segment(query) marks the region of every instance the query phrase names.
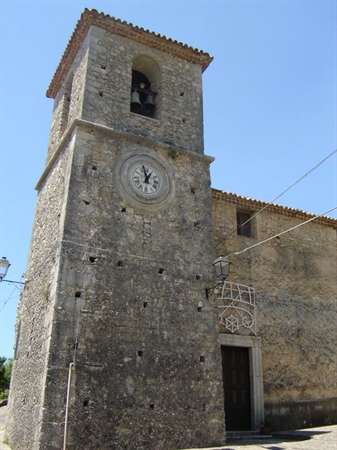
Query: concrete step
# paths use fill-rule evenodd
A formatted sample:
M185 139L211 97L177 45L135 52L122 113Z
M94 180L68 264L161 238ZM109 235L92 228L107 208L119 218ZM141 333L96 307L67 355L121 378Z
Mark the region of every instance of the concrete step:
M227 439L244 439L257 437L261 437L261 435L259 431L227 431L226 433Z

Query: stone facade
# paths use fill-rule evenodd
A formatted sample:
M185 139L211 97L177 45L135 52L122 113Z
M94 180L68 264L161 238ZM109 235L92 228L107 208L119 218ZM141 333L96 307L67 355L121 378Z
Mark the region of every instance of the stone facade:
M9 442L13 449L60 449L64 441L70 449L163 449L222 444L225 438L221 365L218 348L217 313L205 300L205 288L210 279L210 265L215 256L212 239L211 200L209 165L213 159L203 155L202 88L201 77L205 64L212 60L208 55L144 31L135 32L135 28L93 11L86 11L80 21L48 92L55 102L46 168L38 184L37 208L26 282L18 314L19 332L11 389ZM150 87L157 93L155 117L149 118L130 112L131 78L132 70L142 71L154 83ZM159 193L147 196L133 185L137 166L149 178L154 170L160 180L151 185Z
M292 209L256 201L213 189L214 234L217 252L228 255L233 263L229 279L254 287L256 291L256 318L257 334L262 340L263 374L265 414L274 429L300 428L337 422L337 379L335 374L337 366L337 327L337 252L336 239L337 221L324 217L319 218L247 251L242 250L312 219L313 215ZM264 210L251 220L251 238L237 234L237 213L243 212L251 216L263 209Z
M248 349L251 405L251 429L257 430L267 414L278 429L336 421L337 388L334 373L336 369L336 221L324 217L244 253L244 248L307 220L311 215L272 205L251 221L251 237L237 235L237 211L252 214L265 204L210 189L209 165L214 159L203 154L202 73L213 59L206 53L87 9L78 23L46 95L55 101L45 170L37 185L38 199L25 286L18 309L15 356L10 399L9 443L14 450L73 449L172 449L221 445L225 443L224 391L221 347ZM217 254L229 255L233 264L229 279L256 289L256 295L248 306L254 311L254 326L234 329L236 318L217 302L234 299L213 289L207 299L204 290L214 284L210 266ZM134 71L150 79L157 109L151 118L129 111ZM148 196L149 177L153 176L152 191ZM219 328L219 311L223 311L223 322ZM138 172L146 177L140 186ZM251 289L241 294L250 296Z

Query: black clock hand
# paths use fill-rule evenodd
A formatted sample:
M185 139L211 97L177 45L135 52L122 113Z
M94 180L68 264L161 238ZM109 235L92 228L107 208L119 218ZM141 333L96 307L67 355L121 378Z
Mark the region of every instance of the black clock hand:
M148 176L146 172L145 166L143 164L142 166L145 178L145 180L144 180L147 185L148 183Z
M149 181L149 180L152 174L152 172L150 172L146 177L145 181L148 185Z
M144 172L145 178L145 183L148 184L149 184L149 180L152 173L152 172L149 174L146 173L146 170L144 164L142 167Z

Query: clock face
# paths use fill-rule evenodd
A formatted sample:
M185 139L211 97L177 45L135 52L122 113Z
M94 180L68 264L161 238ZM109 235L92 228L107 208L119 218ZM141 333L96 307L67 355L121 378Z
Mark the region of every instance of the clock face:
M137 165L133 170L131 176L131 180L133 185L137 190L143 194L151 196L157 193L161 186L162 181L160 176L154 168L147 164L143 164L141 165Z
M141 210L149 212L155 212L168 206L174 194L174 177L171 167L164 161L160 159L156 153L148 150L146 152L135 155L133 151L127 152L124 157L116 167L116 174L119 181L119 189L122 196L129 204Z

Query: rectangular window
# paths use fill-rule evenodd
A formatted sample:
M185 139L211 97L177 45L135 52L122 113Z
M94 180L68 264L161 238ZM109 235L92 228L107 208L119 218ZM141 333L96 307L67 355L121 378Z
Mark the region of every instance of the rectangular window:
M252 237L251 226L251 214L250 214L246 212L245 213L237 211L237 234L241 236L250 237Z

